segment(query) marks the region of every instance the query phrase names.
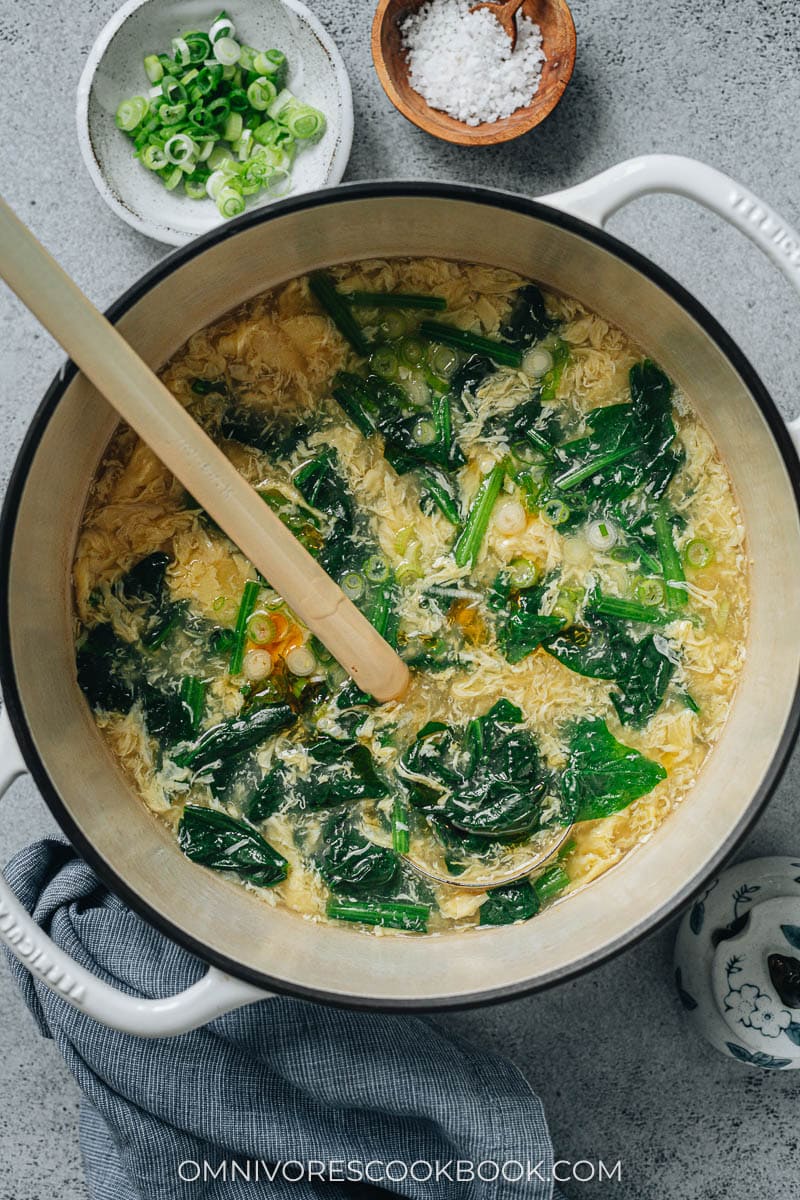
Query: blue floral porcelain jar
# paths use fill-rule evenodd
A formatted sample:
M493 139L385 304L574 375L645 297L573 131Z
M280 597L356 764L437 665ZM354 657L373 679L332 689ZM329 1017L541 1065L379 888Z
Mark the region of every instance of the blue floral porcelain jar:
M800 855L797 859L774 857L752 860L729 868L700 894L682 920L675 948L675 979L678 995L691 1025L721 1053L754 1067L777 1069L800 1068Z

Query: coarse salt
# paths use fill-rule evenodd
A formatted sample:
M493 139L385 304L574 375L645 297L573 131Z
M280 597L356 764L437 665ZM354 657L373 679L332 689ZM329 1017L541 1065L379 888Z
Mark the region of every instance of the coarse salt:
M401 26L402 41L407 55L410 84L430 105L471 126L496 121L509 116L518 109L529 104L538 90L544 57L540 27L525 16L517 18L517 43L513 53L510 39L492 13L483 9L471 14L470 7L476 0L429 0L417 12L407 17Z

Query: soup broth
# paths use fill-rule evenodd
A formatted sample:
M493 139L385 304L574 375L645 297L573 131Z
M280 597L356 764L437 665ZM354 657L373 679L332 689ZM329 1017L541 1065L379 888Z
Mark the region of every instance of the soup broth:
M410 665L412 685L402 700L381 705L360 693L326 651L141 441L122 426L107 450L89 497L74 563L78 679L108 745L148 807L171 827L187 856L309 919L348 921L358 928L422 933L523 920L597 877L646 840L689 791L726 720L744 658L748 612L745 532L726 470L690 402L624 333L568 297L550 294L506 270L426 259L361 262L290 282L259 296L193 336L161 373L167 387L220 445L229 459ZM499 864L526 874L498 890L484 884Z

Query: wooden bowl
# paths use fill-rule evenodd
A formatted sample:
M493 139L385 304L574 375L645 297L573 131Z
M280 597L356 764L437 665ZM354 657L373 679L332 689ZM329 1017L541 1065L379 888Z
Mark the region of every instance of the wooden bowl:
M408 120L433 136L460 145L493 145L514 139L538 125L557 105L572 75L576 52L576 34L571 12L565 0L525 0L520 12L539 25L542 33L542 47L546 56L537 93L529 105L498 121L470 126L428 105L409 83L406 56L401 43L400 24L405 17L419 8L426 0L379 0L372 27L372 56L377 74L389 99Z

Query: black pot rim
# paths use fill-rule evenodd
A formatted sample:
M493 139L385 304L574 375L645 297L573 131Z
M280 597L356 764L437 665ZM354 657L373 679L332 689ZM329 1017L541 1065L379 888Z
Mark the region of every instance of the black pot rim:
M70 360L57 374L32 419L13 468L0 515L0 684L15 737L28 769L51 812L75 849L96 872L106 886L156 929L206 963L265 990L296 996L307 1000L358 1009L401 1012L454 1010L510 1001L568 981L612 959L661 927L717 871L753 826L777 788L800 730L800 679L795 689L792 705L777 748L744 817L719 847L700 876L687 882L659 910L600 951L587 955L568 970L546 979L484 990L453 998L389 1000L355 995L338 995L321 989L295 986L245 966L211 949L176 926L120 879L111 863L105 860L77 827L47 774L24 715L10 650L9 575L15 523L30 467L49 420L78 370ZM661 288L695 319L739 374L760 409L783 458L800 515L800 462L785 424L775 404L748 359L712 315L684 287L639 252L608 233L558 209L515 194L461 184L390 181L341 185L253 210L167 255L105 311L114 323L173 270L244 229L296 212L345 201L397 196L460 200L530 216L574 233L610 252Z

